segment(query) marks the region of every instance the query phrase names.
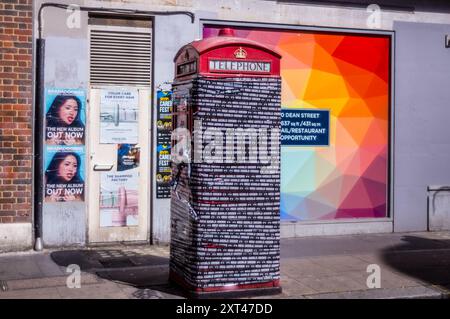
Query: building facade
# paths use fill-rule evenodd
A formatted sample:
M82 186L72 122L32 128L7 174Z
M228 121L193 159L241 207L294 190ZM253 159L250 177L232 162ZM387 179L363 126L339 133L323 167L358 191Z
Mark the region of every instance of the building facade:
M450 114L446 106L450 93L445 88L450 62L446 39L450 32L450 7L443 2L379 1L378 6L366 1L321 1L207 0L59 1L57 6L42 6L46 1L10 0L1 3L2 81L1 137L0 250L28 249L34 244L36 220L32 208L33 198L32 185L38 172L43 176L43 184L34 188L42 203L42 237L44 246L51 247L120 242L168 243L170 239L170 173L169 169L171 83L174 77L174 56L182 46L192 41L217 35L221 28L231 28L237 36L257 41L273 48L282 55L281 65L283 118L281 140L281 237L436 230L449 228L448 187L450 182L448 128L446 121ZM42 136L33 134L33 111L38 103L33 97L36 76L36 41L39 37L45 40L42 116L36 119L43 125ZM41 138L42 163L33 177L33 142Z
M31 247L33 230L32 225L32 181L33 159L32 117L33 93L33 17L32 1L2 1L0 5L0 33L1 53L0 70L1 96L0 125L1 129L0 142L0 177L1 181L0 194L0 249L14 249L22 247Z

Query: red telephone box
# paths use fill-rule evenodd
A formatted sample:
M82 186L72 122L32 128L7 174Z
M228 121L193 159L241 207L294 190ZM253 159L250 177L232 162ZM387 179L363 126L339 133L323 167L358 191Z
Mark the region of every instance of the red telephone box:
M280 292L280 166L280 144L279 140L281 104L280 54L254 41L234 37L231 29L222 29L218 36L190 43L180 49L175 58L175 80L173 86L173 127L175 136L179 136L172 144L172 171L174 183L171 195L171 236L170 279L186 288L192 297L216 296L230 293L235 294L268 294Z

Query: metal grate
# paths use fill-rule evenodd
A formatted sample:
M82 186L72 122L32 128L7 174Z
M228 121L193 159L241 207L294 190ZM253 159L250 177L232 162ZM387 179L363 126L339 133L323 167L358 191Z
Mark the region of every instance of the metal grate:
M151 51L152 39L151 28L144 32L126 31L118 31L91 29L90 36L90 80L91 84L105 85L129 85L150 86L151 78Z

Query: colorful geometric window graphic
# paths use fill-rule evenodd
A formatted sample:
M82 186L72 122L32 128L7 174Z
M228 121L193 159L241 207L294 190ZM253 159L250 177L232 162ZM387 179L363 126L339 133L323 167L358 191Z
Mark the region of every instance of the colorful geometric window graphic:
M325 109L330 111L329 128L329 146L283 146L281 152L281 218L285 220L316 221L349 218L378 218L387 216L390 92L390 36L380 35L365 35L341 33L235 28L235 36L251 39L272 47L282 55L281 65L282 85L282 109ZM206 26L203 32L203 38L218 35L219 26Z

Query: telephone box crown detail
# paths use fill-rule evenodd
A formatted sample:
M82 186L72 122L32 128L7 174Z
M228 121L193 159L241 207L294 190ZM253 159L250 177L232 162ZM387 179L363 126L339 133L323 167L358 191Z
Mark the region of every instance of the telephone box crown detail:
M235 57L238 59L245 59L247 57L247 53L242 47L238 47L240 48L238 49L234 52Z

